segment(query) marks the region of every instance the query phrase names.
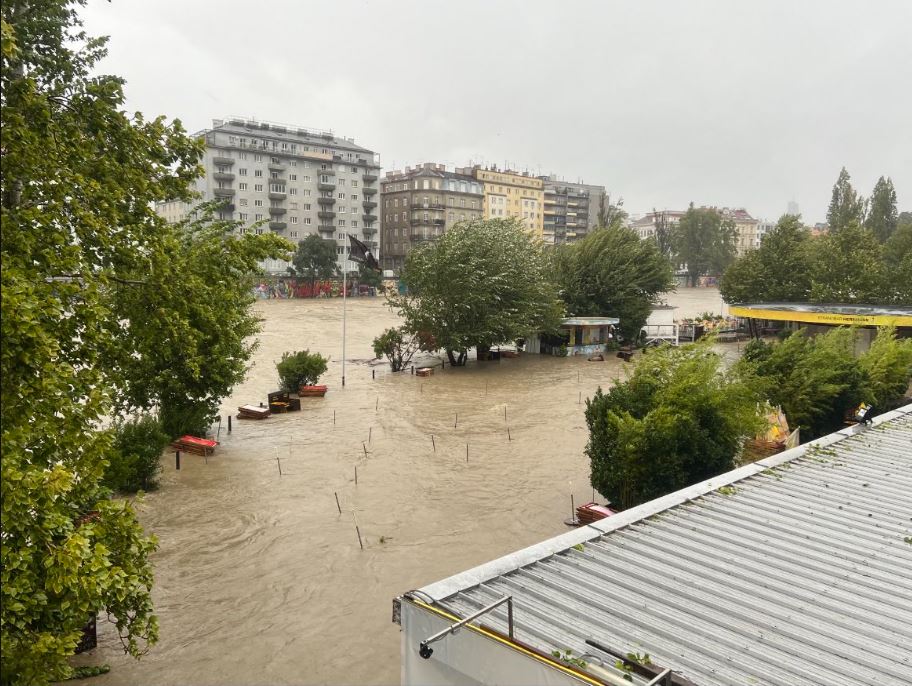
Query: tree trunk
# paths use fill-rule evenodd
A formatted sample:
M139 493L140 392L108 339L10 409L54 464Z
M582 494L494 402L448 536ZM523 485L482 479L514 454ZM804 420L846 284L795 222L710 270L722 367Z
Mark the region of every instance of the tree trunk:
M447 357L451 365L452 366L456 366L457 364L456 358L455 358L453 350L447 348L446 353Z
M467 350L462 350L459 355L457 359L457 366L465 366L467 358Z
M312 277L311 280L311 297L314 298L316 297L316 288L315 290L316 282L316 277Z
M477 359L480 361L489 359L490 346L484 345L476 345L477 355Z

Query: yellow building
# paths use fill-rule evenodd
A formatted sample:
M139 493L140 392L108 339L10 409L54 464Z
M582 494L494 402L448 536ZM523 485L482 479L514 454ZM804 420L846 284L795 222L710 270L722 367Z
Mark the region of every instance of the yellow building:
M484 218L498 218L515 217L521 220L534 236L539 238L543 237L544 219L544 181L526 173L521 173L508 170L499 170L495 167L483 169L479 164L472 167L457 169L458 173L469 175L483 183L484 195Z

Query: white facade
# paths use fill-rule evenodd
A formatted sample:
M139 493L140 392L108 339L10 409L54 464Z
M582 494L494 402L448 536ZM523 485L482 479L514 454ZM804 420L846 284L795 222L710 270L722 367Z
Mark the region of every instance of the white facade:
M206 147L202 163L206 173L195 184L202 201L222 200L225 204L218 217L240 222L239 233L253 231L260 233L271 231L296 243L311 233L335 242L340 270L349 248L348 234L352 234L377 253L379 224L377 179L381 173L377 154L347 139L328 133L283 125L232 118L228 120L214 120L212 128L199 134L205 141ZM263 266L268 272L285 273L288 262L268 260ZM172 203L164 203L156 209L173 221L178 208Z

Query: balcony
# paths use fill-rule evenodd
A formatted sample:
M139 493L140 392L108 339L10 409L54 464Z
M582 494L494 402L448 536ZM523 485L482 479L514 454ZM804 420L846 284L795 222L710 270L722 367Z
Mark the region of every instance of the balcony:
M336 227L332 225L322 225L322 224L318 226L318 231L322 234L326 234L326 233L330 234L330 238L335 233Z
M285 207L277 206L270 206L269 211L270 215L284 215L287 211Z
M287 195L285 191L280 191L270 190L267 196L271 199L277 199L275 200L285 199Z
M411 209L419 209L442 210L447 209L445 205L438 203L431 203L415 202L411 204Z
M370 196L374 195L377 191L377 189L372 187L365 187L361 190L363 190L363 194L366 196Z
M334 169L330 168L325 168L327 169L321 169L317 172L320 174L324 174L326 175L335 176L336 175L336 171Z
M232 157L215 156L213 159L213 163L217 165L225 165L229 166L234 165L235 161Z
M320 219L331 219L335 218L336 214L334 211L322 210L317 212Z
M377 221L378 217L376 215L368 214L363 214L362 216L362 220L366 223L371 223Z
M213 179L217 181L233 181L235 178L235 174L233 173L217 171L212 174Z
M285 164L272 162L268 164L268 169L272 171L281 172L285 172L286 168Z
M320 191L331 191L335 189L336 185L334 182L319 182L317 186Z
M362 178L364 182L369 183L375 182L379 178L378 173L374 170L368 169L362 174Z
M438 225L445 225L445 218L441 217L436 217L432 219L433 224Z
M327 206L331 206L336 203L336 199L332 197L321 197L323 196L317 198L317 202L321 205Z
M366 238L367 237L376 234L378 228L371 226L366 226L362 228L362 232Z
M410 235L410 240L413 242L417 242L430 241L435 239L435 235L427 235L423 233L417 232L412 232Z
M236 192L234 188L214 188L213 192L216 197L233 197Z
M363 201L362 204L363 208L367 211L373 210L373 209L377 207L377 203L373 201Z
M409 221L412 226L430 225L430 220L426 220L419 218L411 218Z
M284 221L278 221L274 220L269 222L269 228L274 231L282 231L287 227L287 223Z
M282 178L270 178L269 181L270 184L276 184L285 185L287 181L286 179Z

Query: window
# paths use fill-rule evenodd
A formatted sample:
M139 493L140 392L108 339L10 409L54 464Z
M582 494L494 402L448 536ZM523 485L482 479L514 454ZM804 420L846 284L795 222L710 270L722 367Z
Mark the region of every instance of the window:
M461 199L460 201L460 205L463 209L464 208L466 207L466 203L465 199Z
M242 235L246 234L247 230L246 228L242 227L239 229L239 233Z
M307 183L311 182L311 177L306 175L302 177L303 182Z
M258 199L254 201L254 206L258 207L262 207L263 205L263 201L264 200Z
M306 225L310 225L311 223L311 218L307 217L303 218L303 224Z
M450 197L449 199L448 197L448 204L450 207L454 207L454 198Z
M242 160L247 160L248 158L247 153L240 153L238 157Z
M351 196L351 200L356 201L358 200L358 195L356 194L352 194Z
M337 184L340 186L345 186L346 184L346 180L342 178L340 178L337 180Z
M352 220L351 223L352 228L356 228L358 227L358 223L356 220Z
M298 189L294 187L292 187L288 189L289 196L290 195L297 195L298 191Z
M279 173L274 171L270 173L270 178L273 179L278 179L279 177Z
M245 182L241 182L240 184L239 182L239 190L247 190L248 186L249 185Z
M344 200L345 198L346 197L344 192L340 192L337 196L338 199Z
M477 209L477 201L473 200L471 202L471 208L474 209L472 210Z
M241 168L237 171L239 171L239 176L246 176L247 174L247 169L245 168Z
M306 212L307 211L311 210L311 204L309 203L305 203L303 204L303 208ZM293 203L291 204L295 204L297 203Z
M343 255L344 251L344 248L340 246L338 247L337 248L337 254L339 255Z
M337 235L337 239L339 240L343 240L346 238L346 234L344 232L342 233L338 233Z
M347 211L346 207L343 205L341 205L337 207L336 211L341 214L344 213L348 212Z
M340 227L345 227L346 225L346 220L342 219L338 219L340 220L337 220L337 225Z
M303 191L303 195L306 197L310 197L311 195L311 190L309 189L304 189Z
M358 169L358 168L354 166L352 167L351 168L351 173L357 173ZM350 154L349 152L349 156L350 158Z
M270 187L270 192L279 193L285 193L285 186L282 184L270 184L269 189Z
M257 235L262 235L263 231L263 229L259 228L257 228L255 232L256 232Z
M289 180L294 181L298 180L297 179L297 175L295 174L290 174L289 176Z
M298 236L298 232L296 231L292 231L291 230L290 235L293 238L297 238Z
M241 198L239 201L239 205L242 206L247 206L247 199L245 198Z
M358 187L358 181L356 180L352 180L351 183L352 187Z
M320 175L319 180L322 183L330 183L329 176L324 174L325 175Z
M276 157L270 157L270 163L275 164L277 164L281 161Z
M257 221L261 221L263 217L263 215L261 214L255 214L255 216L254 220Z
M299 209L298 208L298 203L296 202L291 202L290 205L290 209L295 210Z
M261 169L258 169L254 170L254 176L258 178L261 178L263 175L263 170Z
M298 222L298 217L296 216L291 216L290 219L290 223L293 224L297 224Z
M248 214L246 213L240 213L239 216L239 220L242 221L247 221L248 217Z
M263 184L255 184L254 190L257 192L262 192L263 190Z

